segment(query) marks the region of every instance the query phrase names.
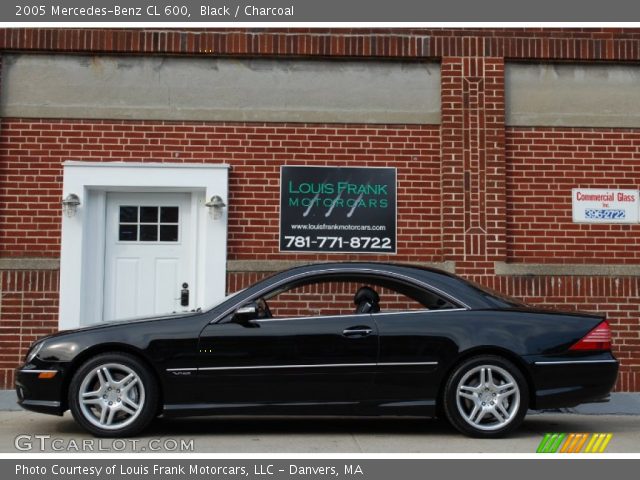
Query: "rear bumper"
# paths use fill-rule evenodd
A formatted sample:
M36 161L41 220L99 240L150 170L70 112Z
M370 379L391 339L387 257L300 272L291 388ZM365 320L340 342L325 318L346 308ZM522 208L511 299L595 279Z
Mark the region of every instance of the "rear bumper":
M25 409L41 413L51 414L62 416L66 408L61 403L62 381L62 372L55 370L45 370L48 372L56 371L56 375L52 378L43 379L38 376L43 370L27 369L22 367L16 369L15 382L16 393L18 398L18 404Z
M532 408L540 409L573 407L580 404L608 401L611 392L615 385L617 378L619 363L611 354L598 354L597 356L573 358L554 358L544 357L528 358L535 390Z

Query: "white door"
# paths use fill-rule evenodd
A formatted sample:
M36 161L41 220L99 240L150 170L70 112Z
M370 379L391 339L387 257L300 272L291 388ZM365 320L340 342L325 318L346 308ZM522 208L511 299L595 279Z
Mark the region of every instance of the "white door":
M135 316L159 314L190 309L194 302L193 295L192 248L191 229L190 194L174 193L108 193L107 198L105 252L105 272L103 320L115 320ZM181 293L185 282L189 293L188 305L182 305Z

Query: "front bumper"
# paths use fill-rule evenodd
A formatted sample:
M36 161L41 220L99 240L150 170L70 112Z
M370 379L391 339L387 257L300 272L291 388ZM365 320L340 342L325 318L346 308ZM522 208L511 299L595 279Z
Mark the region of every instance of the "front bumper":
M32 365L26 365L16 369L15 379L15 386L18 399L17 403L25 409L37 412L62 416L66 408L62 396L63 373L60 369L50 368L44 369L36 368ZM49 378L40 378L42 372L50 374L55 371L55 376Z
M616 383L619 366L619 362L610 353L589 356L573 357L543 357L527 358L530 366L530 372L536 389L531 408L538 409L567 408L586 403L605 402L609 400L610 394Z

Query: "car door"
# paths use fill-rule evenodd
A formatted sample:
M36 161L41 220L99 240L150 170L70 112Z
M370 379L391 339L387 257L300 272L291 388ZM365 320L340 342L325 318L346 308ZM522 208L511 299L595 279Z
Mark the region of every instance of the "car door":
M199 378L202 400L210 404L229 404L255 406L274 404L329 406L351 408L370 393L374 378L378 346L377 329L369 314L319 316L257 319L250 322L237 322L231 315L219 322L208 325L201 333L200 344Z
M380 341L380 349L378 371L375 381L374 396L378 404L408 402L403 407L413 406L417 409L416 413L424 412L424 408L434 407L439 387L445 376L447 367L458 353L460 340L459 335L454 326L466 312L464 309L451 308L439 310L422 310L388 313L377 313L372 315L378 329Z

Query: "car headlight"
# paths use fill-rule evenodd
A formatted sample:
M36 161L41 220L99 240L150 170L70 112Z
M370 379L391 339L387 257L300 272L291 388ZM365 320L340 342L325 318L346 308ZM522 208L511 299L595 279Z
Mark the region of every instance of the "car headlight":
M34 360L34 359L40 351L42 348L44 344L44 342L39 342L31 347L27 353L25 360L25 363L29 363Z

